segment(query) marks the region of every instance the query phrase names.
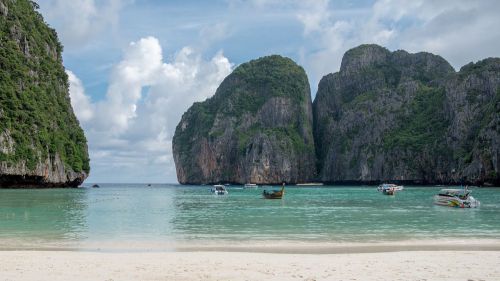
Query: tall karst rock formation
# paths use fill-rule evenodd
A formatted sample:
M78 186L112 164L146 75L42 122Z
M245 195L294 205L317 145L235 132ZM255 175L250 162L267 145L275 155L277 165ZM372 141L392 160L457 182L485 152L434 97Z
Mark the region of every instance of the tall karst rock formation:
M63 66L61 57L62 47L54 30L47 26L42 17L36 10L38 6L35 2L26 0L0 0L0 187L36 187L77 186L83 182L90 170L86 139L73 112L70 102L68 88L68 79Z
M434 184L461 183L488 184L499 185L500 111L500 58L491 58L465 65L458 73L441 57L428 53L411 54L404 51L391 52L377 45L362 45L346 52L342 60L340 71L323 77L318 88L318 92L313 105L314 117L314 133L318 162L319 180L332 183L351 182L371 183L394 180L405 182Z
M304 70L290 59L275 55L250 61L239 66L222 82L213 97L203 102L195 103L183 116L177 127L173 141L173 152L179 182L185 184L218 183L223 182L268 184L286 182L290 183L307 182L315 177L315 152L312 131L312 109L309 83Z

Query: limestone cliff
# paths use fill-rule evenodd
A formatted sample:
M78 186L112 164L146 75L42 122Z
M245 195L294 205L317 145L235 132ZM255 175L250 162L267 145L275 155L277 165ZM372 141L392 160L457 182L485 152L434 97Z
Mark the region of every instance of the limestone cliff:
M410 54L404 51L391 52L377 45L362 45L349 51L343 56L340 72L327 75L321 80L313 106L314 118L314 133L318 162L319 180L326 182L376 183L382 181L396 181L429 184L469 183L500 185L499 174L500 72L500 59L488 59L464 66L458 73L441 57L427 53Z
M275 55L262 58L245 63L236 68L221 84L213 97L203 102L194 104L183 116L177 127L173 140L173 153L179 182L184 184L217 183L221 182L270 184L283 182L294 183L312 180L315 176L315 166L314 143L312 133L312 113L309 83L304 70L290 59Z
M63 66L61 57L62 47L58 40L56 32L47 25L40 14L35 10L39 7L35 2L26 0L0 0L0 187L37 187L78 186L88 175L90 168L86 140L71 107L68 89L68 79Z

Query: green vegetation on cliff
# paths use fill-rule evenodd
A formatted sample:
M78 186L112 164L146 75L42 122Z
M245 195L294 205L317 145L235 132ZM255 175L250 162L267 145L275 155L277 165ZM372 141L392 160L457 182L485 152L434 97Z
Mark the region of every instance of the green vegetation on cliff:
M393 52L376 45L362 45L346 52L339 72L327 75L321 80L313 107L315 138L320 179L326 182L378 182L390 180L437 184L450 183L463 183L499 185L498 168L500 113L499 83L500 79L500 58L490 58L466 65L457 73L445 59L426 52L411 54L402 50Z
M58 154L66 166L76 172L84 171L88 173L90 169L85 136L72 110L68 95L68 79L61 61L62 46L58 41L56 32L47 26L42 17L36 10L37 6L34 2L25 0L10 1L0 0L0 4L7 8L5 14L0 14L0 133L10 136L14 143L13 151L5 153L0 151L0 161L13 165L25 160L28 169L34 169L37 163L45 160L48 156L53 157Z
M302 136L298 133L297 127L293 126L280 127L276 128L265 128L257 125L253 125L250 129L246 130L239 130L237 134L238 140L238 149L241 154L245 154L246 150L248 146L251 142L253 137L258 133L281 140L287 140L281 142L280 145L285 153L292 153L296 152L301 153L314 153L314 147L312 143L305 143Z
M286 97L298 104L305 102L304 91L310 87L304 69L290 59L277 55L272 55L245 63L237 67L217 90L217 95L202 103L195 103L187 114L191 115L189 125L182 134L177 134L180 151L188 151L192 146L192 141L201 136L217 137L224 132L218 131L209 133L212 127L217 114L236 117L240 123L244 113L250 113L255 114L264 104L268 100L273 97ZM250 137L257 133L272 135L288 136L291 140L296 151L313 150L313 143L305 144L297 132L298 123L293 123L287 129L266 128L260 124L256 124L249 130L237 130L236 136L239 140L240 150L244 150L250 141ZM307 122L303 122L307 126L311 127Z
M276 55L272 55L247 62L239 66L221 83L214 96L204 102L194 104L183 116L176 130L173 140L173 148L178 178L181 183L246 182L270 183L306 181L312 179L314 172L314 142L312 136L312 114L309 84L304 69L288 58Z
M281 96L294 99L300 102L304 101L304 97L303 93L305 88L309 86L304 69L288 58L277 55L273 55L267 57L251 61L247 63L243 64L236 68L232 74L237 79L242 81L247 85L248 89L258 89L268 94L267 97L274 96ZM251 111L259 108L254 101L250 100L250 97L260 97L261 106L265 100L263 95L254 92L249 94L257 94L255 95L246 95L248 103L242 105L242 109Z
M403 148L408 148L415 151L421 150L425 148L436 147L442 144L445 135L444 133L449 125L444 109L445 91L441 88L433 88L422 85L415 95L414 99L410 101L404 112L398 116L399 124L388 132L384 139L384 145L386 149Z
M302 104L305 100L304 91L310 87L304 69L290 59L277 55L273 55L267 57L251 61L237 67L233 73L234 79L240 83L242 89L235 89L240 94L233 94L234 100L229 110L221 110L226 114L241 116L242 113L247 112L255 113L263 106L266 101L272 97L285 97L292 100L295 104ZM275 136L279 139L287 139L291 140L292 147L287 149L288 151L292 150L303 152L307 150L312 151L314 148L313 143L305 144L303 139L299 134L299 124L295 122L283 128L267 128L260 126L254 127L253 133L259 133L271 136ZM239 140L243 139L246 141L239 141L240 147L245 147L249 144L250 138L252 132L241 130L237 132ZM232 92L235 88L227 90ZM297 112L303 115L305 112ZM306 126L309 124L304 122Z

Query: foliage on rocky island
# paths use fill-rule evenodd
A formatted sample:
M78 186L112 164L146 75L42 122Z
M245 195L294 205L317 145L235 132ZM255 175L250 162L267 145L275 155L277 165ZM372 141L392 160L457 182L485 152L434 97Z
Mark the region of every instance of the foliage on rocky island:
M248 182L265 183L270 182L279 183L283 181L292 182L304 181L314 178L314 144L312 136L312 117L309 84L304 70L291 60L277 55L273 55L248 62L237 67L220 85L214 96L204 102L194 104L184 115L176 130L173 142L174 154L179 182L184 183L227 182L243 183Z
M72 110L68 92L68 78L62 63L61 53L63 48L58 40L56 32L45 23L41 15L35 10L39 7L35 2L24 0L11 1L0 0L0 163L6 163L5 170L14 169L20 165L28 169L22 172L34 176L38 173L33 170L42 169L48 159L53 162L56 156L63 162L66 170L78 173L88 174L90 170L86 139Z
M314 132L318 162L319 180L326 182L353 182L374 183L384 181L395 181L426 184L455 184L465 183L499 185L499 122L500 60L491 58L466 65L458 73L441 57L427 53L410 54L402 50L393 52L376 45L362 45L345 53L340 71L326 76L321 80L313 106L314 118Z
M373 183L388 181L424 184L451 184L456 183L499 184L499 165L500 59L491 58L466 65L457 73L443 57L424 52L413 54L400 50L393 52L377 45L362 45L345 52L339 72L326 75L320 82L312 110L314 117L313 123L309 122L308 82L303 69L288 59L277 56L263 58L241 65L222 83L214 96L203 103L196 103L186 112L177 128L173 144L178 176L181 183L248 182L275 183L278 179L287 181L316 180L328 183ZM303 167L300 163L306 163L307 175L300 174L300 169L290 169L284 174L281 167ZM308 134L314 124L314 145ZM315 168L309 166L311 159L317 159ZM301 159L297 165L289 159Z

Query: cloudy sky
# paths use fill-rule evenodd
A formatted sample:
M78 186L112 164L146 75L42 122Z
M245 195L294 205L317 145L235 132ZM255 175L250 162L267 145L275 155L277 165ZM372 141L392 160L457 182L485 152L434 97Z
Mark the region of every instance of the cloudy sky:
M40 10L49 24L56 29L64 46L63 60L69 76L72 105L85 131L89 145L91 161L91 175L86 182L114 182L173 183L177 182L171 148L171 140L176 126L182 115L193 102L204 100L212 95L222 80L238 65L252 59L271 54L278 54L290 57L304 67L309 77L313 98L322 75L338 71L343 52L362 43L377 43L391 50L404 49L411 52L426 51L441 55L458 70L464 64L500 54L500 1L494 0L477 1L463 0L424 1L418 0L365 0L357 1L339 0L215 0L211 1L181 0L39 0Z

